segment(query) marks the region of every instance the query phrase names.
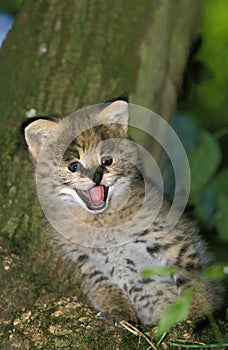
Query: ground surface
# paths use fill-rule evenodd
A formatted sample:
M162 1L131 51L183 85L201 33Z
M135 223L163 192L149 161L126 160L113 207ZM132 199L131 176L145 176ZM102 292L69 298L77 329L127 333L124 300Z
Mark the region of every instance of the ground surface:
M38 238L35 247L21 252L5 239L0 240L0 254L1 258L0 271L1 276L0 287L0 350L12 350L17 349L24 350L31 349L36 350L40 349L45 350L54 349L79 350L129 350L136 349L140 350L153 349L182 349L188 344L194 344L203 349L202 344L212 344L217 343L216 334L223 337L226 330L225 323L221 320L216 328L206 321L200 324L195 324L189 321L178 325L167 335L160 345L156 345L157 339L150 344L155 329L150 327L141 329L143 333L134 334L125 329L117 328L97 319L96 314L81 291L73 276L71 269L66 269L49 247L48 243L42 238Z

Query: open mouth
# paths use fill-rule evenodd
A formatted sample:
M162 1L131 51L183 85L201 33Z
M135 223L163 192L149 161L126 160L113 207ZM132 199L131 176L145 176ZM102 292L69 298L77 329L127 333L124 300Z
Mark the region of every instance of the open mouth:
M93 187L88 190L85 191L77 190L76 191L79 196L90 210L98 210L103 209L106 205L106 201L108 193L108 187L107 187L103 185L99 185Z

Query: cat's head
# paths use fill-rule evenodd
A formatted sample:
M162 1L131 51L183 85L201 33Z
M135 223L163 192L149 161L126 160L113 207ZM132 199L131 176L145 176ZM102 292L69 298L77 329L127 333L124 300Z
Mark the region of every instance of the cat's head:
M66 125L63 135L63 139L70 136L67 147L64 151L58 167L59 175L58 186L58 190L62 198L66 203L80 207L92 213L99 213L105 211L114 201L118 207L118 200L121 201L127 195L132 182L138 175L138 171L136 165L138 158L136 149L130 145L127 139L128 123L128 103L120 100L114 102L90 107L77 112ZM38 119L29 124L25 129L25 138L30 152L34 161L37 162L41 153L41 149L55 134L59 125L66 121L57 121ZM81 128L81 124L85 124L86 128ZM78 133L79 129L84 131ZM77 134L76 138L71 136Z

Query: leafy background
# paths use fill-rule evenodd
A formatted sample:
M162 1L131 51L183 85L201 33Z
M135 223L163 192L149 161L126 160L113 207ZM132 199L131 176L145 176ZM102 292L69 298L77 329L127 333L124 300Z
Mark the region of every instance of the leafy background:
M191 173L191 188L189 200L189 205L192 209L192 215L196 217L206 232L209 240L215 240L224 245L228 242L228 172L226 152L228 145L228 106L227 102L228 88L228 35L227 0L214 1L210 0L203 1L204 8L203 19L196 50L190 58L186 71L182 93L176 114L171 123L182 142L188 156ZM165 189L168 195L172 195L174 185L173 170L169 163L164 170L167 180ZM220 258L226 260L225 248L224 253ZM160 160L164 163L164 159Z

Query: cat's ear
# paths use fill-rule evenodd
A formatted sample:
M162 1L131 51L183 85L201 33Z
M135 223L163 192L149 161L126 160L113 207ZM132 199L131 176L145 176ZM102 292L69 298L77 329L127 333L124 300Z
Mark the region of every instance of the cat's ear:
M100 112L97 118L98 122L104 124L109 123L120 124L119 128L122 134L126 135L128 130L128 124L129 114L128 103L125 101L119 100L111 103Z
M56 123L50 120L42 119L37 119L29 124L29 125L25 127L24 132L26 142L28 146L28 148L31 154L35 161L37 161L42 145L43 145L53 130L56 126Z

